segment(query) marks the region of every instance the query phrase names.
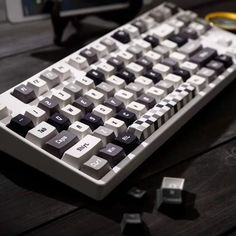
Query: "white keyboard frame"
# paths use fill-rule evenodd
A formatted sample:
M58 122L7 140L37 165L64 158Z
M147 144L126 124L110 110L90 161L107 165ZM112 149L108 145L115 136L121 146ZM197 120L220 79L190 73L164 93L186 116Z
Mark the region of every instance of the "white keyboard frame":
M148 138L101 179L97 180L91 177L54 156L7 128L6 125L10 122L11 118L19 114L23 114L29 105L21 102L10 94L14 89L14 87L0 95L0 102L8 107L11 113L8 117L0 121L0 133L1 139L0 146L0 150L56 179L96 200L101 200L105 197L132 172L140 165L151 155L168 139L221 91L236 78L236 65L231 66L223 74L219 76L202 91L198 94L178 112ZM232 34L213 27L202 38L202 44L216 49L221 53L227 53L227 48L218 44L215 39L218 37L226 37L236 41L236 36ZM100 41L102 37L97 40L44 70L52 69L54 65L68 61L71 55L77 54L83 49ZM68 66L75 76L84 76L86 72L79 71L69 65ZM63 82L62 87L75 79L73 78ZM117 43L120 48L126 49L127 45ZM42 71L35 75L30 78L38 78ZM116 29L103 37L107 37L118 29ZM30 104L37 104L39 100L37 99ZM44 96L50 96L52 92L47 92ZM137 18L145 17L149 13L146 13ZM24 80L21 84L26 84L28 80ZM233 63L236 63L235 58Z

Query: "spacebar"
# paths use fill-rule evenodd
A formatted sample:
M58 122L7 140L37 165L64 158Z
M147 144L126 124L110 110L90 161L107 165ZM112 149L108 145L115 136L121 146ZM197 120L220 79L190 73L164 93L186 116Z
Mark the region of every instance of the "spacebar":
M102 147L102 140L98 138L91 135L88 135L85 137L75 145L69 149L65 152L62 158L62 160L74 167L79 169L82 164L88 160L91 156L96 154Z

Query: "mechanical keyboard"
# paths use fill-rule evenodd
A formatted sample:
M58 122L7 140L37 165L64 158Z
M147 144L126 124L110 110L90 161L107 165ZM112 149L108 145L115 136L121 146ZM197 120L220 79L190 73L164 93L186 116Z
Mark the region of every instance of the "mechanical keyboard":
M170 3L164 3L93 42L0 95L0 132L1 138L0 149L12 156L77 190L94 199L101 200L106 196L205 105L231 82L236 78L236 36L210 25L191 11L185 11Z

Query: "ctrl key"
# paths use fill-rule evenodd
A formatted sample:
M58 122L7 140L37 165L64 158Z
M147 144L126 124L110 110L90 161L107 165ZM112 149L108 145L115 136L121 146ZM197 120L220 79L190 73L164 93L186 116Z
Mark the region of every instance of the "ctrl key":
M96 179L100 179L108 173L111 169L111 168L107 160L105 160L95 155L93 155L89 160L82 164L82 165L80 170L90 176Z
M78 142L78 137L75 135L69 132L64 130L46 143L43 148L50 153L55 156L59 158L61 158L66 150L67 150L73 146Z

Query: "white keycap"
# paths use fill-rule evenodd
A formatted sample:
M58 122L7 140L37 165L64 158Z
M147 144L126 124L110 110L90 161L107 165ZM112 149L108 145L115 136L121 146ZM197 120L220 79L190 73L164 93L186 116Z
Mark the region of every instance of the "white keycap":
M126 69L132 73L134 73L136 77L141 75L143 73L144 69L141 65L135 64L137 63L131 62L133 63L128 64L126 68Z
M74 123L70 125L68 130L72 133L76 135L79 139L81 139L87 135L92 133L92 131L89 126L85 124L78 121L74 122Z
M80 141L75 145L66 151L61 159L70 165L78 169L79 169L82 164L88 160L91 156L96 154L102 147L102 140L98 138L91 135L87 135Z
M177 49L178 45L174 42L169 40L165 40L160 43L160 44L165 47L169 49L171 51L175 51L173 50Z
M181 83L183 83L182 77L178 76L174 74L170 74L172 73L168 74L165 78L164 76L164 80L166 80L172 83L173 83L173 84L175 88L179 87Z
M162 57L161 55L155 52L150 50L151 51L148 51L145 55L146 58L154 64L155 64L161 61Z
M31 119L34 124L35 125L36 125L47 119L47 116L45 111L36 106L32 106L28 107L24 115L30 119Z
M82 88L84 93L91 89L95 88L95 85L93 80L87 77L80 77L76 79L75 82L76 84Z
M188 27L189 27L193 29L198 32L199 35L203 34L205 31L205 27L203 25L196 22L192 22Z
M71 72L68 65L64 63L59 63L55 65L54 65L52 69L52 71L56 73L59 77L61 81L63 81L71 76Z
M126 84L125 81L117 76L114 75L110 77L106 80L107 83L114 87L116 91L120 91L119 90L124 88Z
M154 85L152 80L143 76L141 76L135 79L135 83L140 84L142 87L143 85L144 90L147 90L148 89Z
M184 54L178 52L174 52L170 54L170 58L177 62L178 64L179 62L179 64L184 62L187 58L188 57Z
M230 38L225 37L223 38L218 38L217 36L217 42L220 46L221 45L225 47L229 47L232 43L232 39Z
M183 28L184 27L184 23L181 21L174 18L172 18L172 19L168 21L168 25L169 24L174 27L177 27L179 30Z
M134 58L134 55L128 52L125 51L121 51L117 54L117 58L123 61L124 61L125 64L129 64Z
M159 26L154 29L153 32L154 36L155 36L161 39L162 40L166 39L168 37L174 33L175 29L171 26L167 24L163 24Z
M63 91L58 90L54 90L52 94L52 99L53 99L58 102L58 103L61 108L69 104L70 102L71 104L72 97L71 99L71 95Z
M71 124L72 123L76 121L81 119L83 114L81 110L69 104L68 105L64 107L61 109L61 113L70 120Z
M99 43L95 44L91 46L91 50L92 50L97 53L98 57L100 58L105 56L109 53L108 52L107 48L103 45Z
M109 129L113 130L116 136L118 136L118 134L126 131L127 130L126 123L125 125L124 121L122 121L113 117L111 118L105 122L104 126L108 128Z
M2 104L0 104L0 120L1 120L8 116L9 114L9 112L6 106Z
M164 77L171 72L171 68L169 66L159 63L155 65L154 65L153 69L154 71L159 73Z
M58 134L55 127L45 122L42 122L28 132L26 136L26 140L27 139L36 145L40 147L42 147L44 144Z
M148 29L152 28L156 23L154 19L154 18L147 16L146 16L142 18L142 21L144 21Z
M48 87L46 82L44 80L37 78L32 78L28 80L27 86L33 89L37 97L38 96L39 96L48 91Z
M135 45L141 48L144 52L149 52L147 51L151 50L151 44L148 42L142 39L139 39L135 41Z
M126 105L127 105L134 100L134 94L127 91L123 89L120 90L115 93L115 98L116 98L121 101Z
M128 131L129 129L129 132L133 133L137 138L138 136L138 139L142 141L148 138L149 137L148 133L148 129L146 127L136 123L133 123L130 127L129 125Z
M134 83L132 82L128 84L125 88L125 90L126 90L134 94L135 98L136 99L143 94L143 86L137 83Z
M139 118L144 114L146 113L144 112L147 112L146 106L137 102L134 101L132 102L126 106L126 109L136 114L137 118Z
M158 102L166 95L164 90L154 87L149 88L146 92L146 94L152 97L157 101L155 102Z
M198 70L198 65L194 63L189 61L185 61L184 63L180 65L181 68L188 71L192 74L195 74Z
M103 122L104 122L110 118L114 115L114 111L112 109L105 106L101 104L99 105L93 109L93 114L94 114L100 117L101 119L102 117Z
M194 76L190 77L191 78L187 80L187 82L194 86L197 90L198 91L202 91L207 85L207 80L204 78L197 75L192 75Z
M94 89L92 89L90 90L85 93L85 97L87 97L90 101L94 103L95 106L99 106L98 105L103 103L105 99L105 97L103 93L101 93Z
M106 78L110 76L115 72L115 68L112 66L106 63L102 63L98 65L97 70L101 72L105 75Z
M79 55L74 55L72 56L71 56L68 62L68 64L79 70L82 70L88 67L89 65L86 58L83 57Z
M135 38L139 36L139 32L138 28L134 26L129 24L129 25L124 26L123 30L129 34L131 38Z

